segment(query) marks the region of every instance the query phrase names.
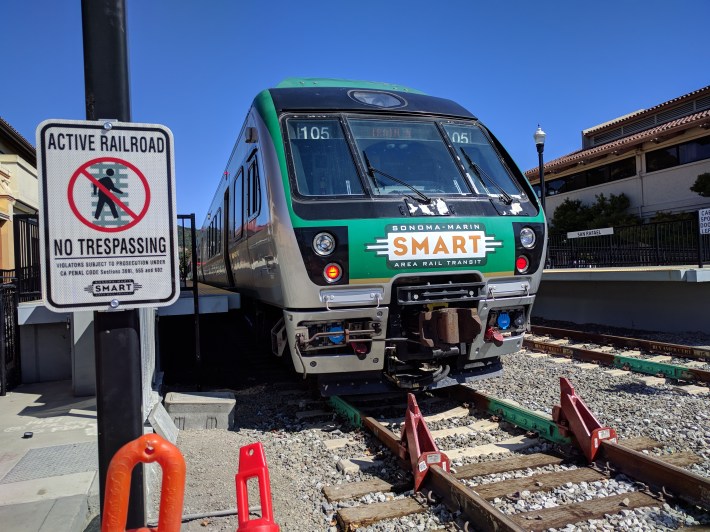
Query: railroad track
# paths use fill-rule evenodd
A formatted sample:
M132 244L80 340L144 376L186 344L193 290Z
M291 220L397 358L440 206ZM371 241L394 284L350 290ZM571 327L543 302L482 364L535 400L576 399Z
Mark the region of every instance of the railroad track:
M528 432L497 443L497 449L464 448L441 451L448 459L456 461L464 457L520 449L541 444L541 438L560 445L554 450L453 467L439 456L423 453L424 461L429 464L416 491L412 490L412 482L389 482L376 478L371 480L325 487L323 493L329 502L358 500L376 493L381 501L384 493L405 493L387 500L364 505L356 504L338 510L337 519L343 530L351 530L384 520L429 511L441 503L454 515L457 526L466 530L524 531L557 528L591 519L597 519L642 507L661 507L667 498L677 499L688 505L710 509L710 480L682 468L700 460L690 452L665 455L663 460L653 456L653 449L661 445L645 437L618 442L601 441L595 460L580 459L579 453L560 452L572 441L569 434L545 414L529 411L511 402L489 396L462 385L444 390L447 398L458 401L462 405L439 416L466 416L475 410L480 418L472 424L480 430L495 416L494 425L502 419ZM373 407L367 404L361 409L339 398L331 398L332 406L353 424L365 427L395 456L403 469L411 471L412 459L404 454L397 428L399 420L382 421L369 414ZM501 509L536 492L568 492L580 484L606 483L616 478L626 486L623 493L601 496L590 501L565 503L564 494L550 507L512 513ZM432 436L438 440L452 435L431 431ZM418 426L419 438L424 438L424 431ZM519 477L501 480L500 476ZM462 425L461 431L472 428ZM429 418L435 425L437 418Z
M688 346L641 339L538 326L532 326L531 331L533 336L524 338L523 347L530 350L604 365L654 376L662 376L669 379L707 384L710 383L710 348ZM589 349L590 344L598 346Z

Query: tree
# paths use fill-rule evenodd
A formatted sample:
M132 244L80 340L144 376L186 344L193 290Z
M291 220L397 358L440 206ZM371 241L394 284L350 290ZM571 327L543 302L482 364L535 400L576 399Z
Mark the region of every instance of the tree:
M550 221L550 224L555 231L566 233L566 232L575 231L587 228L590 222L591 214L589 208L584 206L580 200L572 200L567 197L555 210L553 216Z
M710 197L710 172L704 172L706 173L699 174L694 184L690 188L690 190L697 193L702 197Z
M630 200L624 193L617 195L611 194L608 199L604 194L596 195L596 202L590 206L584 206L580 200L573 200L567 199L555 209L554 214L550 222L553 229L558 232L568 232L599 228L639 224L639 217L627 212L630 206Z
M596 196L596 201L590 208L592 212L592 225L588 229L630 225L634 225L640 222L639 217L628 212L630 205L630 199L623 193L618 195L610 194L609 200L602 194Z

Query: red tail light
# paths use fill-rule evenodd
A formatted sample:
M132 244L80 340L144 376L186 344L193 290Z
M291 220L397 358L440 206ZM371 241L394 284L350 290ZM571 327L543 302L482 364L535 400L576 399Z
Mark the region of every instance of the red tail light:
M519 273L525 273L528 269L529 265L529 261L527 257L524 255L520 255L516 260L515 264L516 268Z

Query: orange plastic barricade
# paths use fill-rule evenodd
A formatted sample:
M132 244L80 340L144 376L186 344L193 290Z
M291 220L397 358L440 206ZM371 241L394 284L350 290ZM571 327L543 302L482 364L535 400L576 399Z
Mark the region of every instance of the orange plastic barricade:
M236 485L238 520L237 532L279 532L279 527L274 521L269 475L262 444L258 442L240 448L240 455L238 472L235 477ZM261 510L261 518L249 520L249 506L247 482L250 478L258 478Z
M146 434L123 446L113 457L108 468L102 520L101 532L125 532L132 470L138 462L148 463L157 462L162 466L162 482L158 528L141 527L127 532L179 532L181 527L186 472L185 461L178 448L157 434Z

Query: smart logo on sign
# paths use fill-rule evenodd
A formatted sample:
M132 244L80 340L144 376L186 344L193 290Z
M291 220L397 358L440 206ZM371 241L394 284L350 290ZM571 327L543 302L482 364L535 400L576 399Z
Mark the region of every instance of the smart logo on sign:
M387 266L392 269L411 268L447 268L459 266L481 266L486 264L488 255L503 246L503 242L486 233L484 224L398 224L385 226L386 236L375 240L373 244L366 244L366 250L374 252L379 256L386 256Z
M124 279L120 280L98 281L91 282L93 283L84 289L95 297L100 296L111 295L115 296L122 295L131 295L141 288L142 288L142 284L135 283L133 279Z

